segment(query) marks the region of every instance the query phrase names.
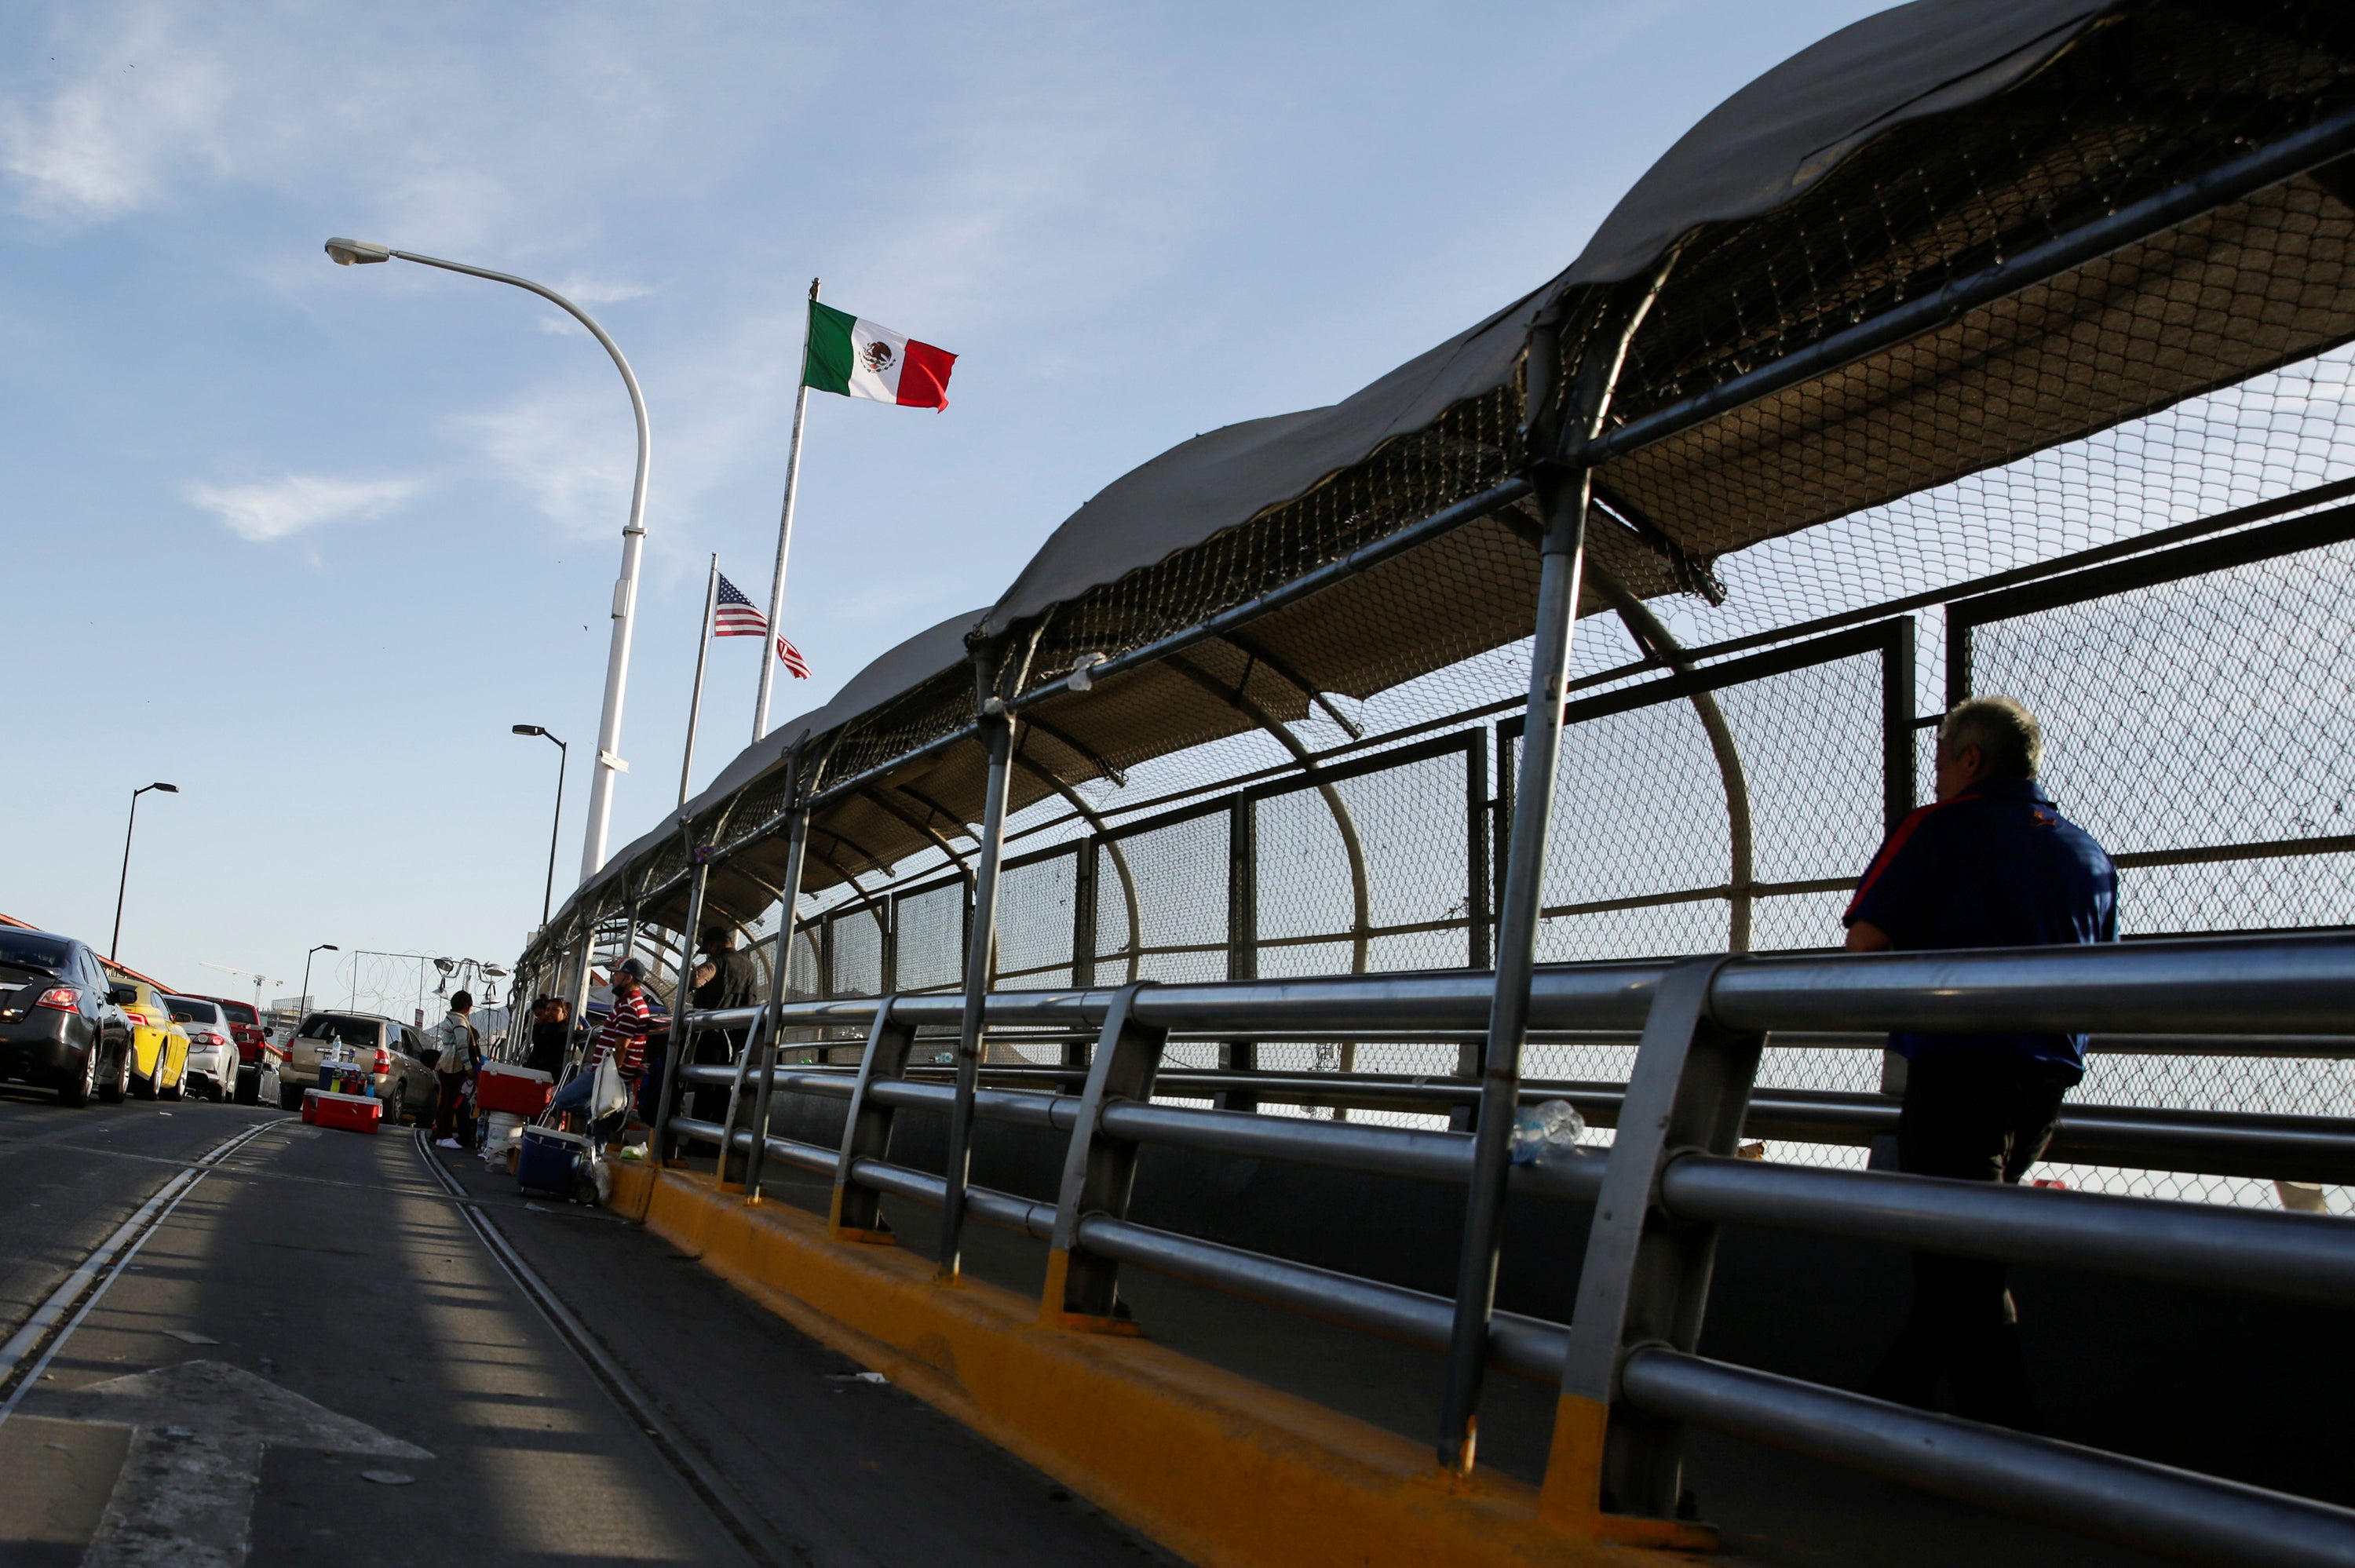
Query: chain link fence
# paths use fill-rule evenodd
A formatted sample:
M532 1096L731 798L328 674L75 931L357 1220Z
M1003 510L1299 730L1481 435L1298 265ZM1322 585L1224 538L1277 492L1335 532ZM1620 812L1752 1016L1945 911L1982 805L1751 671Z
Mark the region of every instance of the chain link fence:
M2355 471L2348 351L2341 350L1877 510L1879 515L1768 542L1720 559L1723 601L1695 593L1651 601L1651 633L1609 613L1582 620L1544 891L1540 959L1550 962L1836 948L1847 896L1886 829L1922 797L1937 714L1972 692L2018 696L2046 722L2049 788L2117 856L2128 937L2355 926L2355 825L2347 816L2355 740L2342 650L2355 638L2355 512L2334 494ZM1484 967L1515 767L1526 644L1507 644L1361 699L1339 699L1036 802L1012 819L1001 895L996 983L1018 989ZM791 975L795 997L952 990L961 984L970 878L938 847L821 899ZM2355 1067L2332 1059L2096 1054L2076 1103L2355 1118ZM1363 1041L1178 1042L1170 1066L1445 1078L1464 1069L1462 1042ZM1877 1096L1883 1065L1877 1050L1769 1047L1761 1089ZM2280 1202L2272 1183L2199 1174L2051 1166L2040 1174L2080 1188L2243 1203ZM1536 1042L1526 1061L1532 1080L1624 1082L1634 1045ZM1444 1127L1440 1113L1261 1104L1261 1111ZM1009 1036L991 1043L993 1064L1056 1066L1071 1046ZM1866 1148L1773 1141L1769 1158L1860 1166ZM1779 620L1815 635L1755 630Z

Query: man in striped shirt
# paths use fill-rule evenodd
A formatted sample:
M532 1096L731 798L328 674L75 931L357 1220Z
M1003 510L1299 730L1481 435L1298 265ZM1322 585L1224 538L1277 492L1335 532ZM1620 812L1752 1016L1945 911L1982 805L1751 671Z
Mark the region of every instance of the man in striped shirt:
M631 957L615 965L611 977L613 1005L603 1026L593 1042L582 1068L556 1096L551 1106L561 1112L589 1110L600 1066L610 1055L624 1086L633 1092L645 1074L646 1042L653 1019L643 988L644 968L639 960ZM618 1115L601 1119L618 1126ZM600 1127L601 1133L610 1136L612 1127Z

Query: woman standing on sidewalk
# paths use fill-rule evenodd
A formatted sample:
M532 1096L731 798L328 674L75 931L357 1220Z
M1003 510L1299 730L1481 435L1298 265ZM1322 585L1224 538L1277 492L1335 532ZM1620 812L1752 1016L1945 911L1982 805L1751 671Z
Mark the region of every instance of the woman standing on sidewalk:
M441 1052L434 1065L440 1087L436 1097L435 1137L437 1147L454 1149L461 1147L455 1134L456 1119L468 1081L480 1064L479 1036L470 1021L473 1001L469 991L461 989L450 997L449 1012L437 1030Z

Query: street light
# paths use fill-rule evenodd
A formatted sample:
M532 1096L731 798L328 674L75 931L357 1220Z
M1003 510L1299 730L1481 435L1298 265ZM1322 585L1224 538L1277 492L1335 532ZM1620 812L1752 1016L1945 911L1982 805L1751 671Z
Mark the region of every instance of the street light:
M511 726L513 734L523 736L534 736L548 739L559 747L559 769L557 784L555 814L551 828L551 844L546 885L544 888L542 928L548 924L552 895L552 881L559 841L563 789L570 751L566 744L539 726L518 724Z
M177 785L162 782L156 782L133 790L118 895L118 906L110 944L110 960L119 960L119 939L127 885L128 862L135 822L136 807L139 796L150 790L175 793L179 792Z
M324 943L314 947L306 955L302 991L298 998L298 1012L307 1012L309 1000L308 993L308 979L311 969L312 957L319 950L337 951L341 950L334 944ZM297 1029L299 1033L301 1019L297 1019Z
M583 851L581 877L584 882L604 863L614 776L627 768L618 751L644 535L644 517L650 463L650 427L640 387L624 355L598 323L570 301L545 286L516 276L337 236L325 242L326 254L339 265L371 264L398 259L516 286L543 297L579 320L608 352L626 385L635 420L638 448L629 521L624 529L622 570L614 589L611 616L613 623Z

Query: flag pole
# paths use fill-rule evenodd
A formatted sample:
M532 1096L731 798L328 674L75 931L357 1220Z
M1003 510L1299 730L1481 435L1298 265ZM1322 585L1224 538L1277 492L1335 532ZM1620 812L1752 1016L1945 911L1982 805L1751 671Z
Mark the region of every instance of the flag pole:
M719 579L716 552L711 556L706 603L700 625L701 630L678 793L678 806L683 809L688 798L689 781L695 751L709 651L711 643Z
M768 621L768 637L783 637L783 609L794 515L796 482L803 444L809 390L807 381L808 326L805 313L805 364L799 376L792 429ZM773 645L764 651L751 739L758 743L768 731L771 701L778 653ZM809 290L808 300L817 302L821 280L814 278Z

